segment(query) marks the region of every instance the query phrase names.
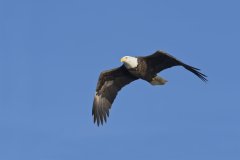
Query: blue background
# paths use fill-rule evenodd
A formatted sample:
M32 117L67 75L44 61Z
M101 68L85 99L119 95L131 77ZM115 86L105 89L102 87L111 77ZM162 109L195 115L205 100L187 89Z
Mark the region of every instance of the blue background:
M239 101L240 89L239 63L240 53L239 45L240 39L239 1L204 0L200 1L183 0L179 1L155 0L112 1L108 0L101 1L67 0L36 1L24 0L0 0L0 160L86 160L99 159L112 160L135 159L144 160L148 159L155 160L210 160L214 159L223 160L229 159L234 160L240 160L240 105ZM100 127L94 126L91 114L92 102L99 73L104 70L120 66L119 59L126 55L148 55L159 49L166 51L188 64L201 68L203 73L208 75L209 82L205 84L192 74L180 67L171 68L160 74L169 81L165 86L154 87L143 81L137 81L126 87L120 92L111 110L107 125Z

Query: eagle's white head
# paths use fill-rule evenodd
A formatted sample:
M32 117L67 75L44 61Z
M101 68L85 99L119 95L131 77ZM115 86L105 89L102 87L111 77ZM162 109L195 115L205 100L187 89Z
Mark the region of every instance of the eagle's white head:
M127 56L123 56L125 57L122 57L120 61L124 63L125 67L129 69L132 68L136 68L138 64L138 61L136 57Z

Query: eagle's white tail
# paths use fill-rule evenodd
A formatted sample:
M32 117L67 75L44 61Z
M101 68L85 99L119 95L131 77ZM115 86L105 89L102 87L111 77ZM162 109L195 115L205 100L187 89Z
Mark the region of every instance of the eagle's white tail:
M152 81L150 83L153 85L163 85L168 81L162 78L163 77L155 76L156 77L152 78Z

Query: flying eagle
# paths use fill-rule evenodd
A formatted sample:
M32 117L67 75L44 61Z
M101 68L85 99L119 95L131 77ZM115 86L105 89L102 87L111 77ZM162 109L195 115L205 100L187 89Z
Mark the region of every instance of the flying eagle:
M157 75L161 71L174 66L181 66L190 71L198 77L205 82L207 81L206 77L208 77L202 73L201 73L199 69L186 64L177 59L169 54L162 51L158 51L148 56L143 57L141 56L135 57L129 56L125 56L121 58L121 62L124 62L122 66L110 70L104 71L100 74L96 89L96 93L94 99L92 113L94 119L94 123L97 122L97 125L102 124L107 121L107 117L109 116L109 111L116 97L118 92L126 85L138 79L144 80L148 82L152 85L163 85L168 81Z

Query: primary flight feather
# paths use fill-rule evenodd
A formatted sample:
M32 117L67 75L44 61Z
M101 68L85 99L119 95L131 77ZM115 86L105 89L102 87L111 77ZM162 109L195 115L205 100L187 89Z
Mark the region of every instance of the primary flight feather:
M96 92L93 103L92 114L94 119L94 123L97 122L97 125L102 124L107 121L107 117L109 116L109 111L117 95L121 88L130 83L138 79L144 80L148 82L152 85L163 85L168 81L157 75L160 72L165 69L175 66L181 66L190 71L198 77L205 82L207 81L206 77L208 77L202 73L201 73L199 69L186 64L178 60L174 57L162 51L157 51L149 56L142 57L138 57L126 56L120 59L122 63L123 61L123 65L117 68L105 71L100 74L97 85Z

